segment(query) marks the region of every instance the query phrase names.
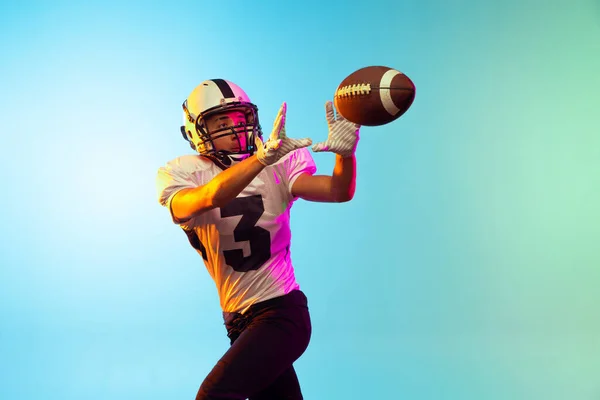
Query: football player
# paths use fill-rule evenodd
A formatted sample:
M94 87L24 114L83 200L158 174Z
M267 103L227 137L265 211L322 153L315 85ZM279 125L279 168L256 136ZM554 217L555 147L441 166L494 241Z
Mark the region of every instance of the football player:
M286 103L281 106L269 137L263 141L257 107L238 85L222 79L211 79L203 82L194 89L183 104L184 125L180 128L183 137L198 154L178 157L159 169L157 179L158 201L169 210L174 223L180 226L201 257L216 286L231 346L201 384L196 399L247 399L255 400L278 399L303 399L293 364L307 348L311 334L311 324L306 297L296 281L290 253L290 208L297 198L322 202L344 202L352 199L355 188L355 151L359 138L359 126L335 115L332 102L326 102L326 117L329 129L327 141L312 146L313 151L329 151L337 154L333 175L315 175L316 166L307 148L312 144L311 139L293 139L286 136Z

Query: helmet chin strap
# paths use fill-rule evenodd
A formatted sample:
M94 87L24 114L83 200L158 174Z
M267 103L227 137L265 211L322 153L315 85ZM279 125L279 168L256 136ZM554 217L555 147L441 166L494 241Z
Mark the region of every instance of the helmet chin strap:
M240 162L249 157L249 154L227 154L222 157L228 161L223 161L229 166L230 166Z
M250 154L236 154L230 153L218 152L213 154L208 157L214 160L213 161L218 163L222 168L227 168L242 161L250 156Z
M251 155L247 154L232 154L227 156L230 158L235 164L235 162L239 162L249 157Z

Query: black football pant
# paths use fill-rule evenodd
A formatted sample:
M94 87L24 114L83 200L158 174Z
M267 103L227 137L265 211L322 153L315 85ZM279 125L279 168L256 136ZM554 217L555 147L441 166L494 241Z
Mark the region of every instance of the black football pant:
M298 289L286 295L255 304L244 314L234 313L223 313L226 328L231 342L231 346L201 384L196 400L285 400L303 400L299 383L292 363L301 356L308 346L311 334L311 325L306 296Z

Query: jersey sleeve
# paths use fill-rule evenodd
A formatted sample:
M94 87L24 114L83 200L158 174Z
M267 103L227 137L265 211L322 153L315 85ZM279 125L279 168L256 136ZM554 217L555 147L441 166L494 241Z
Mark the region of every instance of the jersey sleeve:
M285 164L288 181L288 189L291 194L292 190L292 187L297 178L302 174L305 173L312 175L316 172L316 165L310 153L307 148L302 148L292 152L289 158L287 159Z
M186 162L178 159L169 162L164 166L158 169L156 181L156 186L159 203L168 209L174 223L179 224L185 222L179 220L174 217L171 207L171 202L175 194L179 191L186 188L194 188L202 184L198 179L197 175L189 167Z

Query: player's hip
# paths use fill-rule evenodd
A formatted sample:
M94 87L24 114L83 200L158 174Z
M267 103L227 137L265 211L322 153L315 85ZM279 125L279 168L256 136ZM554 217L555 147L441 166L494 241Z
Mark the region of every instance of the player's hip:
M307 344L310 338L312 329L307 298L301 290L297 289L284 295L258 302L249 307L244 314L236 312L223 312L223 316L228 335L232 342L247 328L259 326L263 324L279 325L282 328L288 330L295 335L299 334L305 337Z

